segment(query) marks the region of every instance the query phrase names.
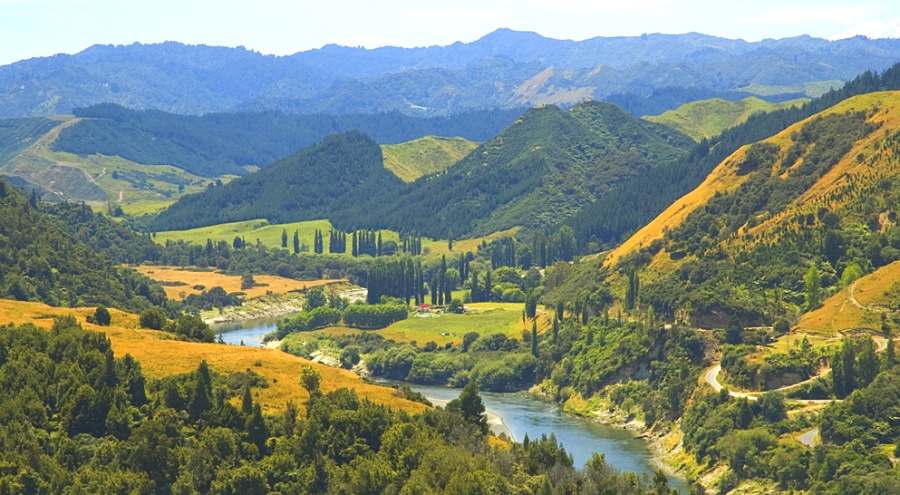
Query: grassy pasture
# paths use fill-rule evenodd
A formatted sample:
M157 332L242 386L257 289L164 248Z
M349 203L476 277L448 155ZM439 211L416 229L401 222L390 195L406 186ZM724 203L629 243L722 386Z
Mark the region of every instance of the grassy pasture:
M856 306L850 299L850 290L849 286L827 299L820 308L802 316L797 326L797 330L822 333L829 333L860 328L866 328L880 332L881 320L880 312L870 311ZM900 281L900 262L895 262L857 280L855 284L854 297L861 306L877 306L884 303L884 295L895 282Z
M250 289L241 290L241 277L236 275L228 275L211 271L188 270L171 267L147 266L136 266L135 270L151 279L161 282L180 282L186 285L168 286L163 287L168 297L175 300L182 300L190 294L199 294L202 290L194 289L194 285L202 285L206 290L218 286L223 288L227 293L238 292L244 292L247 298L254 298L264 296L270 291L276 294L281 294L334 283L346 282L346 279L301 281L277 276L265 275L254 275L254 280L258 285Z
M501 332L511 338L521 339L523 331L531 331L532 321L522 322L523 305L519 303L477 303L467 305L469 312L465 314L437 314L427 317L411 317L380 330L372 331L386 339L407 343L416 342L417 347L422 347L426 342L433 341L440 346L450 343L457 345L461 343L464 335L469 332L476 332L483 336ZM337 336L364 332L362 330L340 327L331 327L318 331L323 334ZM551 321L549 315L538 313L538 330L541 334L550 327Z
M452 138L429 136L399 144L381 146L384 162L384 166L405 182L412 182L425 175L441 172L461 159L477 147L476 143L457 137Z
M793 106L800 106L809 99L800 99L792 100L781 103L771 103L755 97L750 97L734 102L716 98L688 103L676 109L668 111L660 115L643 117L647 120L672 127L689 136L698 142L705 138L710 138L719 134L726 129L736 126L746 121L751 115L761 112L768 112Z
M254 244L258 241L270 248L280 248L282 231L288 231L288 249L293 249L293 233L299 230L300 242L312 249L315 229L323 231L326 252L328 252L328 231L333 227L328 220L317 220L280 224L270 224L266 219L248 220L186 230L158 232L154 239L157 243L164 244L168 241L182 241L203 245L209 239L214 242L225 241L231 244L235 237L243 237L247 243ZM493 233L483 237L468 239L454 240L452 251L448 250L448 240L422 239L422 249L432 255L456 255L470 251L474 253L483 242L491 242L492 240L515 235L520 228L514 228ZM398 232L387 230L380 230L383 242L393 241L399 243L401 239ZM351 256L351 239L348 238L347 256Z

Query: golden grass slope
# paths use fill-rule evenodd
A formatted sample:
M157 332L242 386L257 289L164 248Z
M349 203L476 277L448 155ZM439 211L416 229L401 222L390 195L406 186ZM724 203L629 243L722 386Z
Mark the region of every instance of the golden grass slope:
M751 233L756 240L789 220L797 213L807 213L815 210L827 200L830 204L830 209L835 210L841 206L833 201L833 194L846 185L851 175L858 185L876 179L896 166L887 158L871 159L878 144L888 130L900 129L900 92L878 92L851 98L823 112L791 126L777 135L763 141L778 146L783 154L794 143L790 135L800 130L809 121L823 115L862 111L868 112L870 122L881 123L882 127L855 144L853 149L802 195L781 212L768 212L768 217L748 231L741 229L740 234ZM727 193L740 186L747 176L737 176L737 167L744 157L746 147L738 150L716 167L701 185L674 203L661 214L613 251L605 260L609 267L627 254L650 244L653 240L662 238L665 232L678 226L693 211L707 203L717 193ZM746 242L743 235L737 237L736 243ZM657 259L669 258L661 251Z
M385 167L405 182L412 182L420 177L440 172L457 162L477 147L477 143L458 137L449 138L445 137L428 136L411 141L393 145L381 145Z
M797 325L798 330L817 333L830 333L860 329L868 329L877 332L881 332L881 307L884 303L883 296L895 283L900 282L900 261L885 266L857 280L854 284L843 289L826 300L820 308L803 315Z
M768 112L784 108L801 105L809 99L798 99L780 103L771 103L755 97L749 97L739 101L729 101L719 98L697 101L686 104L657 116L651 116L643 117L647 120L669 126L689 136L698 142L705 138L710 138L719 134L725 130L745 122L751 115L761 112Z
M193 287L203 285L206 290L216 286L221 287L228 293L239 292L244 292L247 298L254 298L264 296L270 291L275 294L282 294L334 283L346 282L347 279L302 281L277 276L265 275L254 275L254 281L258 285L250 289L241 289L241 276L224 274L212 271L190 270L173 267L147 266L137 266L133 269L157 282L180 282L186 285L167 285L163 287L169 299L182 300L192 294L198 294L202 291Z
M138 316L111 309L112 326L102 327L86 323L86 317L94 312L95 308L57 308L38 303L0 300L0 324L13 323L18 324L31 323L49 330L56 316L75 315L85 329L105 333L112 343L116 358L129 354L141 363L145 375L151 378L160 378L173 373L187 373L195 370L202 360L206 360L213 370L223 374L250 369L268 379L269 387L257 389L255 400L261 403L265 413L273 413L283 410L288 400L301 404L307 400L309 394L299 384L299 369L305 365L315 366L322 374L321 389L326 392L344 387L354 389L360 396L395 409L413 413L423 411L426 406L396 397L393 389L365 383L352 372L312 363L301 358L270 349L185 342L174 340L167 333L138 329Z

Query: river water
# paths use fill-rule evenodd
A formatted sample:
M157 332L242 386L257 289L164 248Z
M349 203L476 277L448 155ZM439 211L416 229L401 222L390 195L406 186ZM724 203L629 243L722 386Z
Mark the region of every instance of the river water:
M651 452L646 442L637 438L632 431L607 426L565 414L560 408L522 395L481 392L482 399L488 411L502 418L505 427L516 441L522 441L526 433L532 440L544 435L554 434L557 440L573 457L576 466L582 467L594 452L603 454L608 464L620 470L653 475L654 464ZM227 343L234 345L261 346L263 336L275 329L279 318L270 318L237 323L214 325L213 329ZM444 387L409 384L412 389L439 403L457 398L461 390ZM669 476L670 485L684 493L689 493L683 481Z

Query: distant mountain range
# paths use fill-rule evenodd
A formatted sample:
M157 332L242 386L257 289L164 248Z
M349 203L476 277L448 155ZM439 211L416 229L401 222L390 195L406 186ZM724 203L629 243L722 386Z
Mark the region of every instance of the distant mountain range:
M474 42L422 48L353 48L330 45L284 57L268 56L241 48L191 46L173 42L149 45L93 46L77 54L31 59L0 67L0 116L39 116L71 112L75 108L109 101L135 109L158 109L186 115L239 110L280 110L293 113L375 113L395 110L412 115L444 115L468 110L552 104L570 106L587 99L602 100L619 94L643 99L666 88L702 89L706 98L738 92L765 96L817 94L866 70L881 70L900 60L900 40L856 38L832 41L804 36L751 43L693 33L678 35L649 34L637 37L599 37L581 41L555 40L532 33L500 29ZM675 101L655 113L689 102Z

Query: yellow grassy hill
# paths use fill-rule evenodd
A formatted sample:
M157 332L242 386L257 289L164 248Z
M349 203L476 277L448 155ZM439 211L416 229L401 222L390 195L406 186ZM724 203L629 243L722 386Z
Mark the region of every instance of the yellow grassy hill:
M796 215L810 213L827 204L830 210L840 212L841 194L846 192L849 181L853 178L853 187L861 190L872 185L886 174L900 173L900 166L891 153L880 149L880 143L893 130L900 129L900 92L878 92L851 98L821 113L795 124L778 134L761 142L776 145L783 157L794 143L792 136L812 120L825 115L864 111L870 123L880 124L880 128L855 143L852 150L783 211L771 212L754 227L741 229L739 233L750 234L758 241L777 242L770 237ZM652 241L663 238L666 231L678 227L690 213L703 206L718 193L728 193L738 188L748 177L739 175L737 168L743 160L748 147L745 146L723 161L700 186L675 202L661 214L610 253L605 262L606 266L612 266L625 255L649 245ZM668 259L663 252L656 257L656 261ZM733 242L739 244L746 241L742 235Z
M398 410L414 413L424 410L426 406L396 397L393 389L365 383L352 372L320 365L276 350L216 344L194 343L173 340L171 335L164 332L139 329L136 315L110 309L113 324L108 328L86 323L86 317L94 312L95 308L57 308L38 303L0 300L0 324L12 323L16 324L33 323L39 327L49 329L55 316L74 315L85 329L106 333L111 342L116 358L129 354L141 363L144 373L150 378L158 378L175 373L187 373L195 370L202 360L206 360L212 370L223 374L250 369L266 378L269 384L269 388L259 388L256 400L262 404L265 413L281 411L289 400L300 404L307 400L308 394L298 381L301 366L308 365L316 367L322 374L321 389L326 392L344 387L353 389L362 397Z

